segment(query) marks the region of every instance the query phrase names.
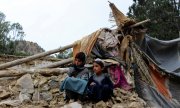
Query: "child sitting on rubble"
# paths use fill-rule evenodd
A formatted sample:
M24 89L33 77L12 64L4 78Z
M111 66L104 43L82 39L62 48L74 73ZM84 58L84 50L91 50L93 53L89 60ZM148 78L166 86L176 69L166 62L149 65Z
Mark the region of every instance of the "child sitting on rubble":
M95 59L93 63L93 71L95 72L94 75L91 76L88 82L87 87L87 91L89 99L95 102L97 102L101 100L106 101L111 98L111 97L113 94L113 84L109 77L106 75L105 75L103 71L104 71L104 62L100 59Z
M81 52L80 52L76 54L74 61L73 66L69 68L68 76L62 83L60 87L60 91L64 91L65 90L66 95L65 99L67 100L72 99L76 100L79 99L81 100L83 97L85 89L86 91L87 82L89 77L89 73L88 69L84 67L84 66L86 62L86 57L85 53Z

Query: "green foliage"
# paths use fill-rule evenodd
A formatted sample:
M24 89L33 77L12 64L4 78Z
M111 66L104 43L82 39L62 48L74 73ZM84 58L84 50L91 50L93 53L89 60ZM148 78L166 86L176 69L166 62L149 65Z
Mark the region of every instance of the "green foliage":
M147 19L151 19L151 22L144 25L148 28L148 34L153 37L157 37L159 39L168 40L172 39L177 38L179 37L180 25L180 0L179 1L177 0L133 0L134 3L132 5L129 9L128 16L137 20L140 21Z
M14 55L19 56L29 56L31 55L25 52L21 51L22 52L15 52Z
M11 39L16 40L22 40L25 34L24 33L22 26L18 23L13 23L11 26L10 30L9 35L11 38Z
M60 54L55 54L56 58L62 59L66 59L69 58L73 56L73 52L72 49L67 49L69 50L66 50L62 52L58 53Z
M15 23L11 24L9 21L5 21L5 17L6 17L4 13L0 12L0 54L11 54L11 55L15 54L16 50L15 52L16 43L15 45L15 40L19 40L23 39L24 35L25 35L22 27L19 23Z

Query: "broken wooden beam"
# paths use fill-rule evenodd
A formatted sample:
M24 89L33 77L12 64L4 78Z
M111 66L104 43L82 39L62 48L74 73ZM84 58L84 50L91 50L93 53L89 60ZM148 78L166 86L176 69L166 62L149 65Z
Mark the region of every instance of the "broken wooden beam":
M73 58L67 58L69 59L65 59L51 64L41 67L41 69L44 68L56 68L63 65L70 63L73 61Z
M58 75L63 74L69 71L69 68L53 68L51 69L27 69L17 70L13 69L3 70L0 71L0 78L5 77L14 77L21 76L25 74L33 74L38 73L42 75L46 75L49 76L54 75Z
M58 75L66 73L69 71L69 68L54 68L50 69L46 68L48 69L36 69L35 68L34 73L38 73L42 75L52 76L53 75Z
M130 26L130 28L136 27L150 21L150 19L146 19L146 20L139 22Z
M62 47L56 49L41 53L35 55L29 56L25 58L19 59L9 62L5 63L0 65L0 70L4 69L17 65L27 62L34 60L38 58L39 58L52 54L63 51L67 49L71 48L77 43L75 43Z

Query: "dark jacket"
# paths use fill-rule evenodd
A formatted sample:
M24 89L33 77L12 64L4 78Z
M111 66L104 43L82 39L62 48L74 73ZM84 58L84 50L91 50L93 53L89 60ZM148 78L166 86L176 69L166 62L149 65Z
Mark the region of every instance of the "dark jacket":
M77 69L74 67L70 67L69 70L69 72L67 72L68 76L71 77L79 78L84 80L88 81L89 77L89 70L87 68L83 67L81 69Z
M91 76L88 82L87 86L88 90L87 89L88 95L88 97L93 101L97 102L101 100L106 101L113 95L113 84L109 77L105 75L104 76L104 77L101 82L101 84L99 84L96 80L95 82L94 77L97 77L94 75L92 76ZM89 85L93 82L96 84L92 86L93 85Z

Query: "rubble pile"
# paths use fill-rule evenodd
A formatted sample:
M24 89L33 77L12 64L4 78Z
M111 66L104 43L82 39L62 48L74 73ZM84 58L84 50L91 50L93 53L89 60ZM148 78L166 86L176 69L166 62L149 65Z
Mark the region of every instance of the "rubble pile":
M94 56L91 56L92 52L96 55L102 56L106 56L105 52L109 52L109 54L113 55L114 61L110 60L111 62L116 64L120 62L124 68L122 69L128 68L126 73L130 72L131 62L130 55L130 44L134 37L130 36L136 31L131 27L127 27L130 25L135 24L135 21L130 19L126 17L119 11L117 9L114 5L110 3L118 28L114 30L111 30L107 28L101 29L84 38L80 41L78 41L70 45L60 48L39 54L31 56L24 58L20 58L16 60L14 58L10 57L6 60L0 59L1 64L0 67L1 72L0 73L0 107L7 108L11 107L24 108L30 108L35 107L39 108L44 107L57 108L61 107L68 108L75 108L79 107L88 108L136 108L148 107L145 101L138 97L137 93L135 93L134 88L128 92L124 90L119 87L114 89L114 95L111 99L106 102L101 101L97 103L92 102L88 100L80 101L76 101L72 100L68 101L65 100L65 92L60 92L59 87L61 82L67 77L66 70L63 71L56 68L62 65L72 62L72 58L67 59L61 62L54 60L54 61L50 60L50 61L40 58L57 52L65 51L63 50L73 47L73 54L74 54L81 50L85 52L89 57L87 61L89 63ZM133 79L129 80L134 85ZM130 74L127 78L131 79ZM45 70L50 67L52 69ZM50 64L55 61L56 63ZM101 45L102 49L99 49L100 47ZM104 58L109 58L107 57L101 57Z
M74 102L74 100L66 101L64 99L65 94L64 93L59 91L59 86L61 81L63 81L67 74L66 73L56 76L43 76L40 74L35 74L26 74L18 78L12 77L14 78L1 78L0 81L0 107L7 108L11 107L24 108L37 107L39 108L44 107L48 107L52 108L59 107L69 108L69 106L73 108L77 105L79 105L79 107L88 108L93 108L91 107L98 108L126 108L124 107L133 108L141 108L146 106L146 103L140 98L138 96L134 91L130 92L119 88L114 89L114 96L107 102L99 101L101 102L95 103L91 102L87 100L82 102L80 101Z

